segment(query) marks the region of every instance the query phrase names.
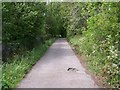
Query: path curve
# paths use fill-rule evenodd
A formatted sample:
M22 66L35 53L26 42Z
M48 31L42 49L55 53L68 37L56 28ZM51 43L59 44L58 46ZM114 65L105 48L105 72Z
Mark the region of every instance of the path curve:
M93 79L92 79L90 75L88 75L85 71L85 69L81 64L73 51L68 43L66 39L62 38L57 40L56 40L46 53L36 64L32 69L21 82L18 87L19 88L98 88L97 83L96 85ZM77 68L74 70L70 68L72 68Z

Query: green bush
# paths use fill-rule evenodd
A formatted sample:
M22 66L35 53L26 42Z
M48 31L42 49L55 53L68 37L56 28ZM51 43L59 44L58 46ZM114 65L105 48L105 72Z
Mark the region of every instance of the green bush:
M88 65L91 70L102 76L106 78L106 80L111 87L118 87L120 83L120 46L120 27L119 16L120 14L118 13L120 9L118 3L102 3L100 8L99 9L100 12L97 13L89 16L90 17L86 19L87 23L87 30L83 30L81 36L79 35L75 37L72 36L70 39L71 44L75 46L78 51L82 53L88 57ZM88 6L89 8L96 7L95 4L91 3L91 6L89 3ZM89 9L87 8L88 10L89 12ZM94 10L93 12L95 12Z

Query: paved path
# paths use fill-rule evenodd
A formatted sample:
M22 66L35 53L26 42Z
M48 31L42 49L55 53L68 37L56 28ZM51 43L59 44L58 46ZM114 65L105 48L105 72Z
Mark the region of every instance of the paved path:
M94 88L98 87L95 83L93 79L92 79L90 75L89 75L85 72L85 68L83 68L75 54L68 43L66 39L58 39L49 49L46 53L37 63L32 69L26 76L22 81L18 87L21 88ZM75 67L77 69L74 69ZM72 67L73 69L71 69Z

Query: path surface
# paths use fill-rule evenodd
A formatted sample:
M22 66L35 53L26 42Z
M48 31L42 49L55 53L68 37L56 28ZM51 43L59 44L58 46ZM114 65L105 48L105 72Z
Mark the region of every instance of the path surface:
M46 53L37 63L32 69L26 76L22 81L18 87L19 88L96 88L98 87L95 83L91 76L86 73L85 70L81 64L73 51L68 43L66 39L58 39L49 49ZM72 70L69 68L76 68L77 70ZM68 72L68 68L70 69ZM80 71L77 71L78 69Z

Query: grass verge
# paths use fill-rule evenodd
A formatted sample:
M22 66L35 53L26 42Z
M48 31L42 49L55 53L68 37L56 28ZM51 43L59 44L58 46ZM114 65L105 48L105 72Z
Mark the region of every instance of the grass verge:
M27 72L28 73L32 67L40 58L41 57L42 57L51 44L55 41L55 39L52 39L48 40L44 43L46 44L42 44L35 48L31 51L29 51L24 55L25 54L21 55L17 55L13 58L11 59L13 60L8 60L12 62L8 62L3 64L2 73L2 86L3 90L5 88L15 88L18 83L23 79Z
M115 63L114 62L109 60L107 60L107 56L105 52L104 54L105 49L100 52L97 48L99 45L99 44L94 47L92 46L94 46L94 42L90 41L91 42L87 41L88 38L87 37L79 36L75 36L70 38L69 39L70 44L75 48L75 49L78 53L86 57L87 61L87 66L89 70L98 76L102 77L101 80L102 78L104 82L103 83L104 85L102 86L117 88L115 87L119 87L119 68L114 65L115 66L111 65ZM110 65L112 66L108 67L109 65L109 63L111 63Z

